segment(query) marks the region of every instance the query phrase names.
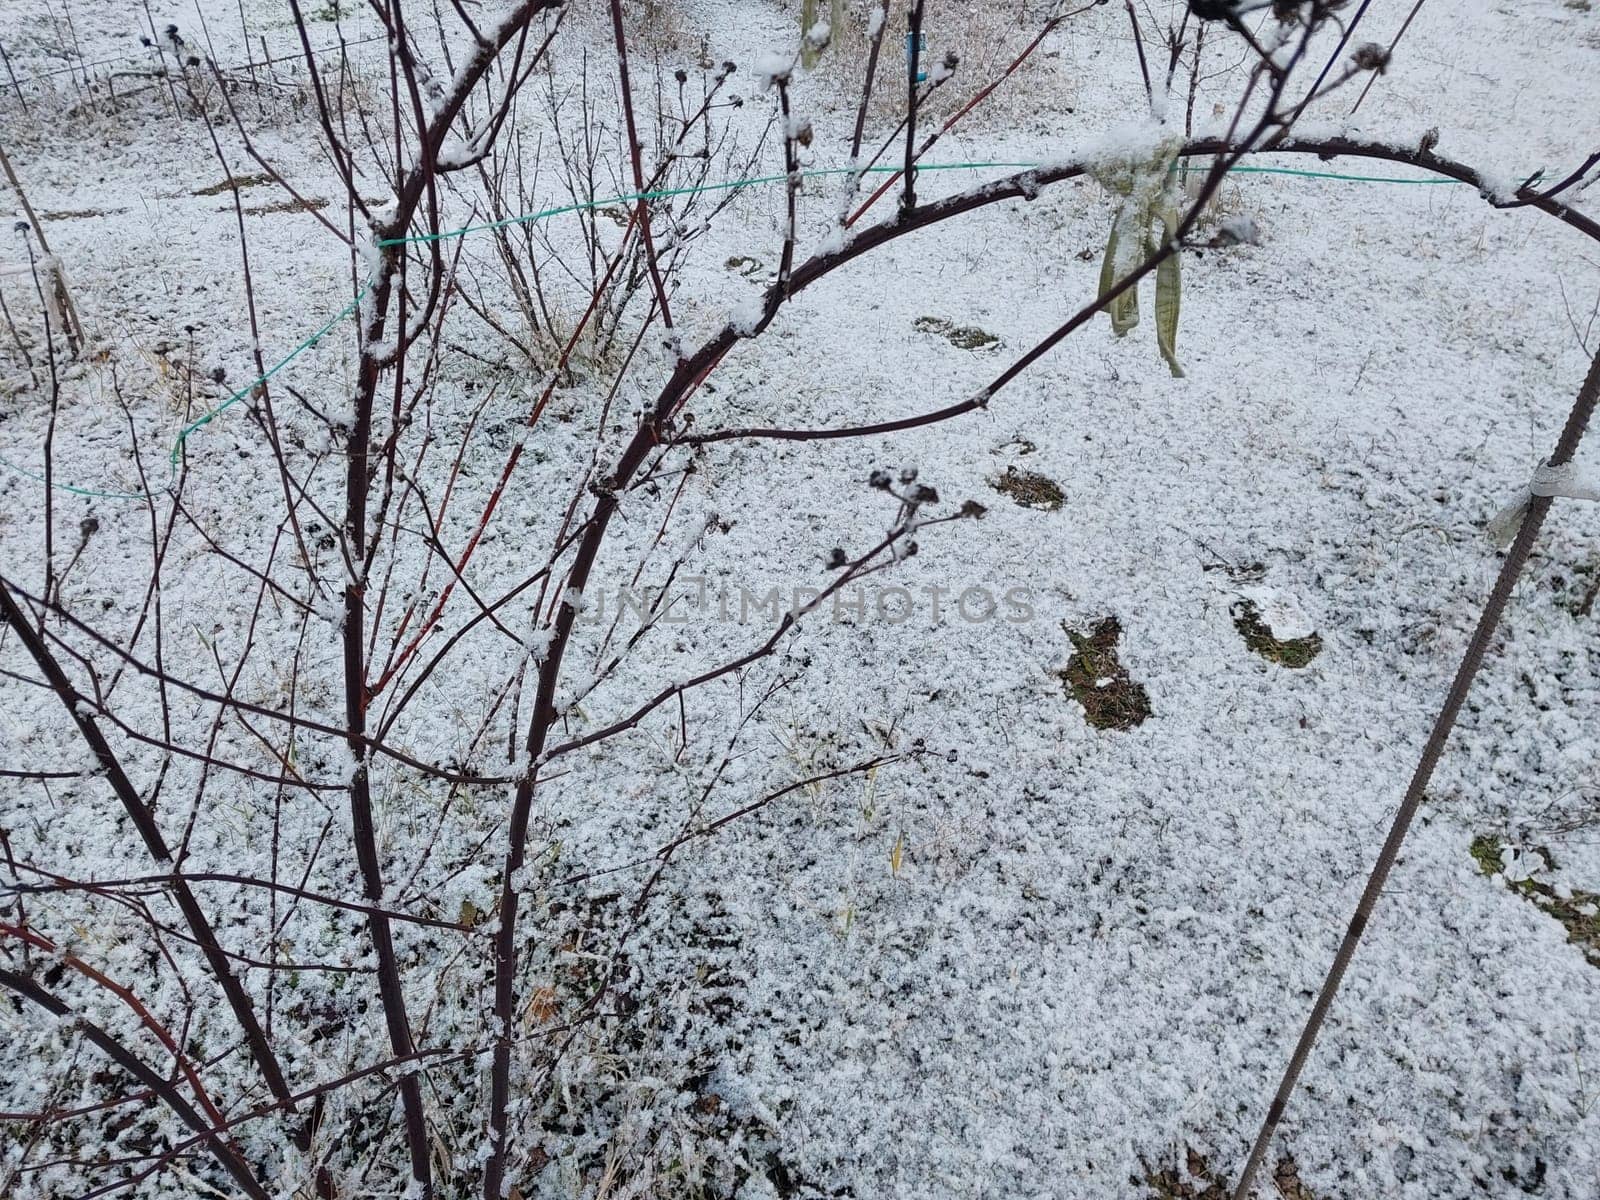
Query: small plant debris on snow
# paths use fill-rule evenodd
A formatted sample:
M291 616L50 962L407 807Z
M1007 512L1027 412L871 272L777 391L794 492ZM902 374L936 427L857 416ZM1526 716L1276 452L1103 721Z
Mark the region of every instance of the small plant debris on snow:
M1559 604L1575 617L1581 618L1590 616L1594 610L1596 599L1600 597L1600 561L1589 561L1570 568L1570 574L1561 571L1551 574L1549 582Z
M1261 241L1261 232L1258 224L1254 218L1247 214L1231 214L1220 221L1215 232L1206 244L1210 248L1227 248L1242 245L1259 245Z
M992 486L998 491L1010 497L1019 506L1046 511L1058 511L1064 502L1065 496L1059 485L1045 475L1008 466L1005 473Z
M1149 1200L1227 1200L1231 1193L1226 1183L1215 1175L1205 1157L1191 1148L1185 1152L1184 1168L1169 1167L1147 1176L1144 1182L1151 1190ZM1301 1181L1296 1162L1292 1156L1284 1156L1274 1170L1273 1179L1277 1195L1286 1200L1319 1200L1316 1194Z
M1278 1194L1285 1200L1318 1200L1317 1196L1300 1178L1297 1164L1293 1156L1285 1156L1278 1164L1274 1172L1274 1181Z
M256 206L245 206L242 211L246 215L256 216L319 211L328 207L330 202L322 198L297 198Z
M272 175L263 172L231 176L217 183L202 187L191 192L193 196L206 197L226 194L236 187L241 189L262 186L273 182Z
M1185 1152L1184 1167L1170 1166L1148 1175L1144 1181L1150 1189L1150 1200L1227 1200L1228 1191L1224 1184L1213 1176L1206 1158L1191 1148Z
M1483 873L1491 878L1502 877L1510 889L1540 906L1566 928L1569 943L1578 946L1592 964L1600 966L1600 894L1572 888L1559 882L1553 884L1536 877L1539 873L1556 869L1548 848L1518 848L1494 836L1480 835L1470 844L1469 851Z
M957 325L946 319L935 316L921 316L913 322L914 327L921 332L937 334L944 337L959 349L974 351L1000 346L1000 338L978 327Z
M1322 651L1322 640L1292 600L1273 589L1252 588L1244 591L1231 607L1234 624L1248 648L1270 661L1292 669L1304 668Z
M1069 693L1084 708L1086 720L1095 728L1126 730L1141 724L1152 712L1146 688L1131 679L1115 648L1123 630L1115 617L1107 617L1095 624L1086 635L1062 625L1076 651L1059 674Z

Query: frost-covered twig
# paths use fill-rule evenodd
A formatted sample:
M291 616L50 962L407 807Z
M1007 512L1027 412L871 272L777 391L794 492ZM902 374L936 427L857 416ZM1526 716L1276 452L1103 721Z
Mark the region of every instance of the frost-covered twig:
M622 107L625 124L628 151L635 188L639 196L635 220L645 251L649 272L663 324L670 333L673 327L669 297L662 277L654 240L642 162L642 150L635 115L621 0L611 0L610 5L618 67Z
M26 895L79 890L105 892L127 889L170 888L180 883L221 883L263 890L320 905L368 915L377 912L393 920L425 927L464 932L471 928L460 922L428 917L387 906L376 906L289 884L230 872L184 870L163 874L76 881L47 872L39 871L52 879L51 884L13 884L10 889ZM317 969L311 966L297 969Z
M901 173L904 184L900 206L902 217L915 209L915 157L914 152L916 125L919 105L918 79L921 59L924 0L913 0L908 12L908 83L907 87L908 105L905 126L904 164Z
M197 1132L197 1141L205 1143L223 1167L246 1194L256 1200L268 1200L268 1194L239 1153L222 1134L220 1119L208 1123L184 1098L176 1086L155 1072L104 1028L73 1011L69 1005L44 987L26 976L5 968L0 968L0 986L50 1013L57 1021L75 1027L93 1044L165 1103L184 1123Z
M32 628L12 596L11 582L0 576L0 610L70 715L152 858L164 866L174 862L164 836L152 813L148 810L98 726L92 706L79 695L37 631ZM204 910L187 884L180 879L173 887L174 898L226 998L260 1072L274 1096L288 1104L289 1089L276 1055L255 1015L251 999L232 972Z
M444 152L446 140L471 95L507 46L515 42L520 52L529 23L556 0L524 0L510 10L491 34L480 36L471 55L460 65L450 87L425 103L419 65L411 53L399 6L378 10L398 50L390 57L391 71L403 74L417 129L416 158L397 185L393 209L373 224L374 274L360 314L361 353L347 439L342 550L346 560L341 631L343 652L346 746L352 764L347 788L352 834L364 896L370 905L379 905L385 893L384 865L378 847L371 791L370 761L365 750L370 693L367 676L367 583L377 534L369 544L369 491L373 482L374 403L381 373L392 368L397 399L403 378L405 353L436 308L442 281L438 240L427 241L431 267L417 316L406 323L405 253L392 241L405 235L424 200L437 228L437 175L452 162ZM414 1051L399 963L388 918L375 911L367 917L378 964L379 991L391 1049L402 1060ZM431 1156L420 1079L407 1072L399 1081L413 1184L425 1200L433 1193ZM316 92L325 135L336 148L341 141L319 84ZM404 136L397 94L392 101L394 133L398 145ZM352 204L367 213L352 175L345 173ZM309 39L296 1L295 14L310 70ZM380 448L391 476L397 442ZM384 345L393 302L393 347ZM349 153L335 154L345 164Z
M774 77L774 85L778 94L780 118L783 134L785 173L785 222L777 282L777 288L787 296L798 236L797 218L798 208L798 195L801 183L797 150L800 134L791 111L789 81L786 73Z
M544 760L549 761L610 738L637 725L651 712L672 699L742 670L770 654L808 614L814 612L843 588L872 572L887 552L892 555L919 529L976 517L982 510L965 509L941 517L921 519L916 525L900 521L877 543L863 555L847 564L832 581L804 603L785 613L769 636L745 652L683 681L669 684L641 703L625 716L597 729L553 746L544 753Z
M942 122L937 130L920 144L911 158L912 163L921 161L946 133L985 101L1031 57L1048 35L1066 21L1102 4L1108 0L1090 0L1081 6L1062 12L1046 21L1035 36L1006 66L997 76L984 85L960 107ZM888 175L884 181L844 222L847 226L854 225L860 217L897 183L904 173L904 169ZM947 58L933 75L928 91L923 94L924 101L931 92L953 78L956 64L953 58ZM859 180L859 172L852 181ZM855 190L852 185L851 197Z

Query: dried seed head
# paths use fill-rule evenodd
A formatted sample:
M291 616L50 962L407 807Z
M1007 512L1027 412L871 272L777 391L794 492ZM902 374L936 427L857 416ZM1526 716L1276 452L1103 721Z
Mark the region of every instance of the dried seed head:
M1376 71L1380 73L1385 71L1389 62L1389 52L1377 43L1365 43L1356 49L1353 56L1354 65L1359 69Z

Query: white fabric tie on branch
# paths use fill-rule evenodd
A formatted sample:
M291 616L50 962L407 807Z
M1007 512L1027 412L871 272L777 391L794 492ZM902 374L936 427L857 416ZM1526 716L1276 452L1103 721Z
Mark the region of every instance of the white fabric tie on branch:
M1582 472L1574 462L1553 466L1543 461L1535 469L1532 479L1520 498L1499 511L1488 523L1487 533L1501 549L1510 545L1520 527L1529 502L1535 496L1600 501L1600 476Z

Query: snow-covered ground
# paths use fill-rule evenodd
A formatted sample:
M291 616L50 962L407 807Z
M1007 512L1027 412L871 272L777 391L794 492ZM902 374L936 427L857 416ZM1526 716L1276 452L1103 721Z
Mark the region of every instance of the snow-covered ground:
M1495 211L1473 189L1241 173L1224 185L1223 210L1254 219L1260 242L1186 254L1177 380L1144 325L1119 341L1096 319L973 415L860 441L710 444L693 473L628 502L598 569L560 700L578 698L562 740L625 717L643 697L759 643L772 623L740 602L821 585L832 548L863 554L895 515L870 473L913 467L949 508L970 497L989 513L921 533L918 554L868 578L860 609L824 607L770 657L573 756L537 796L524 909L526 1029L571 1017L620 943L620 980L549 1079L519 1058L512 1171L522 1196L1198 1197L1238 1172L1500 563L1482 528L1548 451L1599 341L1600 248L1534 210ZM1267 1162L1317 1198L1600 1197L1600 962L1517 877L1560 897L1600 892L1600 646L1582 597L1599 567L1594 506L1558 501ZM70 76L0 96L0 141L26 186L97 349L64 371L53 477L92 490L141 490L128 430L155 485L182 425L255 377L233 205L205 128L150 82L117 113L78 112ZM696 427L859 424L911 416L970 396L1093 295L1112 205L1084 179L900 238L807 289L720 365L690 406ZM51 512L63 604L125 644L146 605L153 547L167 542L159 589L166 667L201 685L341 723L337 609L302 618L211 547L264 563L298 596L279 474L244 403L189 438L184 521L128 500L58 493ZM1511 178L1563 175L1600 141L1600 12L1558 0L1423 6L1352 128L1407 145L1437 126L1439 152ZM165 772L158 815L189 870L281 876L320 894L359 895L342 798L220 774L113 733L141 789ZM1070 156L1144 107L1125 11L1109 4L1063 25L999 111L949 134L936 160L1026 162ZM226 1106L241 1113L264 1098L202 964L180 941L162 962L147 929L106 898L67 893L5 898L7 925L29 924L128 986L175 1024ZM376 790L393 906L448 919L494 907L509 787L444 795L395 773ZM613 379L597 370L558 390L468 578L477 594L496 597L543 562ZM270 366L351 300L351 254L268 182L243 190L263 356ZM93 881L155 874L100 777L0 781L9 879L37 885L27 864ZM459 548L498 475L535 378L500 365L487 327L458 318L433 403L444 472L479 404L444 542ZM387 1057L383 1019L369 975L241 968L300 1088ZM154 1107L136 1123L0 1124L0 1183L19 1199L87 1194L187 1132ZM421 693L428 719L396 734L414 757L507 773L509 644L482 628ZM687 348L710 336L776 269L784 196L772 187L741 193L694 245L672 307ZM398 932L419 1044L483 1049L492 924L472 932ZM371 967L360 916L220 883L196 885L239 955ZM6 1113L90 1104L127 1089L72 1030L34 1007L3 1005ZM16 78L141 51L141 7L0 0L0 40ZM658 61L736 60L746 146L773 105L744 67L794 35L794 4L681 0ZM13 635L0 635L0 769L80 770L90 755ZM394 1095L374 1084L329 1098L340 1196L397 1195L404 1159ZM588 694L610 617L672 504L672 528L641 582L658 584L676 552L709 604L648 637ZM337 224L343 205L303 88L245 116L259 150ZM470 1059L429 1076L442 1178L473 1179L486 1095L487 1065ZM1151 715L1129 729L1096 728L1064 680L1078 638L1112 616L1121 630L1104 686L1142 685ZM51 405L0 328L0 456L40 472ZM44 580L42 484L0 467L0 571L35 595ZM349 322L278 376L275 404L347 405L357 356ZM146 735L170 721L203 746L218 706L126 671L111 706ZM800 788L673 852L636 930L632 902L679 833L805 778L882 754L896 762ZM840 166L854 113L829 78L796 89L818 129L806 165ZM283 1121L241 1125L240 1145L290 1193L309 1184ZM668 349L647 338L614 403L629 422L672 369ZM1246 645L1241 597L1285 640L1316 634L1320 652L1297 668ZM200 1196L231 1185L203 1158L139 1182L138 1196ZM242 19L275 55L297 51L287 6L261 1ZM116 997L85 987L73 999L168 1067ZM802 258L826 237L842 184L807 183ZM216 59L242 62L239 7L202 3ZM231 760L279 772L254 731L230 717L216 733ZM339 742L306 735L296 749L306 776L347 777ZM1279 156L1257 165L1421 179L1403 167ZM1412 6L1374 3L1361 36L1387 45ZM924 203L1005 171L924 173ZM30 278L0 278L18 325L39 322ZM600 24L574 21L569 35L612 71ZM1054 482L1061 503L1018 503L1022 472ZM108 678L117 662L65 624L56 629ZM1356 93L1345 90L1306 126L1340 125ZM193 8L150 9L203 44ZM962 349L926 317L999 339ZM382 90L384 43L351 49ZM226 124L217 131L237 175L255 171ZM625 163L606 163L602 190L630 191ZM336 497L343 467L329 459L315 483ZM0 967L27 970L16 941L0 943ZM781 145L767 143L761 173L782 172ZM457 195L441 223L479 219ZM446 632L473 614L458 595Z

